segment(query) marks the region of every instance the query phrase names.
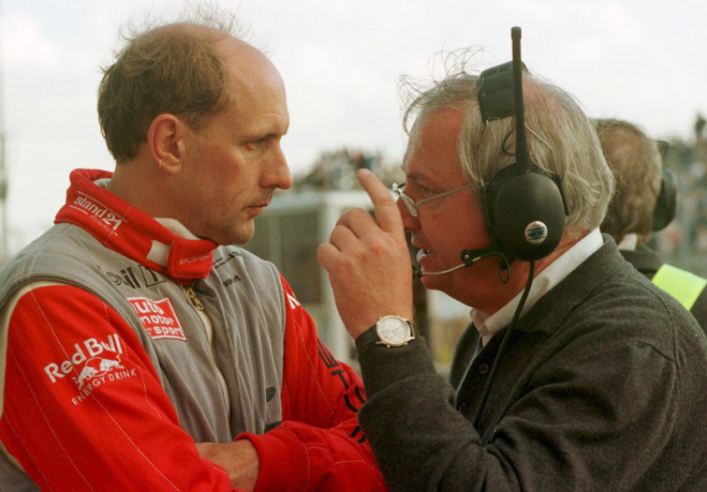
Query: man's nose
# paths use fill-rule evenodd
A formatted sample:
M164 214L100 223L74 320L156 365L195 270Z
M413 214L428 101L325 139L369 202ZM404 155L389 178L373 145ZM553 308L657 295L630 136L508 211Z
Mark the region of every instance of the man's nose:
M268 164L263 176L261 187L265 188L269 188L273 187L285 190L291 188L293 184L293 180L292 175L283 152L279 145L277 149L276 149L272 158Z
M402 199L398 198L397 203L398 208L401 214L402 219L405 230L408 231L419 229L420 225L418 218L412 216L408 208L405 204Z

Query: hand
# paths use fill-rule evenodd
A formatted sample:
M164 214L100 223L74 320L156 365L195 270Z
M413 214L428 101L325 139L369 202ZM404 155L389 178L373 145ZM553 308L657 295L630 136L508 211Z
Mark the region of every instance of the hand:
M231 487L248 492L252 492L256 484L259 472L259 457L254 447L250 441L246 439L242 439L234 442L222 444L214 443L197 443L196 446L198 451L202 458L206 459L220 466L226 470L231 480Z
M368 170L361 170L356 175L371 199L374 207L375 219L367 212L361 209L351 210L342 215L331 234L329 242L318 246L318 259L329 275L339 313L350 335L355 339L380 318L387 315L396 315L412 319L412 269L401 216L394 199L383 183Z

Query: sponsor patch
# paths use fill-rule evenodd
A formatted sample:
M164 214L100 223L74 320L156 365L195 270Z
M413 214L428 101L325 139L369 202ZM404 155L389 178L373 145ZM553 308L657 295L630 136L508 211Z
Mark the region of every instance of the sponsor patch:
M147 287L152 287L165 282L165 280L163 276L141 265L138 265L140 275L139 278L132 266L121 269L119 273L108 271L104 272L110 281L116 285L125 285L135 289L141 288L143 284ZM97 267L102 270L99 264Z
M44 371L52 383L56 383L58 379L63 379L73 374L77 375L73 380L82 389L88 379L99 374L104 374L120 366L120 356L123 352L121 341L117 335L108 335L106 342L95 338L87 339L80 343L73 344L74 352L67 360L57 363L50 363L44 367Z
M72 380L78 392L71 400L74 405L79 405L87 399L95 389L104 384L108 384L123 379L135 377L138 369L125 366L121 359L124 352L122 343L118 335L109 335L105 341L95 338L89 338L73 345L74 352L66 360L48 364L43 369L52 384L62 380Z
M179 264L180 265L188 264L193 263L205 261L209 258L209 255L201 255L203 256L189 257L180 259Z
M120 227L124 220L121 216L104 205L92 197L83 193L79 192L79 195L70 207L88 214L91 218L105 229L115 231Z
M301 305L299 301L292 295L288 293L286 295L288 299L291 309L295 309Z
M169 298L165 298L157 301L142 297L128 299L138 315L141 322L150 336L154 339L172 339L186 341L186 337Z
M225 257L221 257L214 260L214 269L218 269L220 268L232 260L240 256L240 253L235 252L231 252Z

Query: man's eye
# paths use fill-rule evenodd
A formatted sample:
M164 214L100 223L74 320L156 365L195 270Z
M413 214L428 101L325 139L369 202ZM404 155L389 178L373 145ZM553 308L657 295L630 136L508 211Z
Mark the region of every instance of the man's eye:
M267 145L268 139L267 137L249 142L245 145L247 150L252 152L261 149Z
M422 197L428 197L433 195L434 193L432 190L424 186L418 186L418 188L419 192Z

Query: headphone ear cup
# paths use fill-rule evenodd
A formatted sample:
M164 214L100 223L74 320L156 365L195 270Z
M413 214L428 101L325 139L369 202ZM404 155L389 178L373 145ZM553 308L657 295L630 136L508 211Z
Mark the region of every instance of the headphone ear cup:
M673 172L667 169L663 169L662 174L661 189L656 202L653 217L652 230L656 232L661 230L668 226L674 219L676 215L677 203L677 180Z
M558 247L564 233L566 207L563 194L558 183L545 173L535 170L518 174L514 169L504 168L485 190L485 197L489 230L500 250L508 256L525 261L534 261L546 257Z

